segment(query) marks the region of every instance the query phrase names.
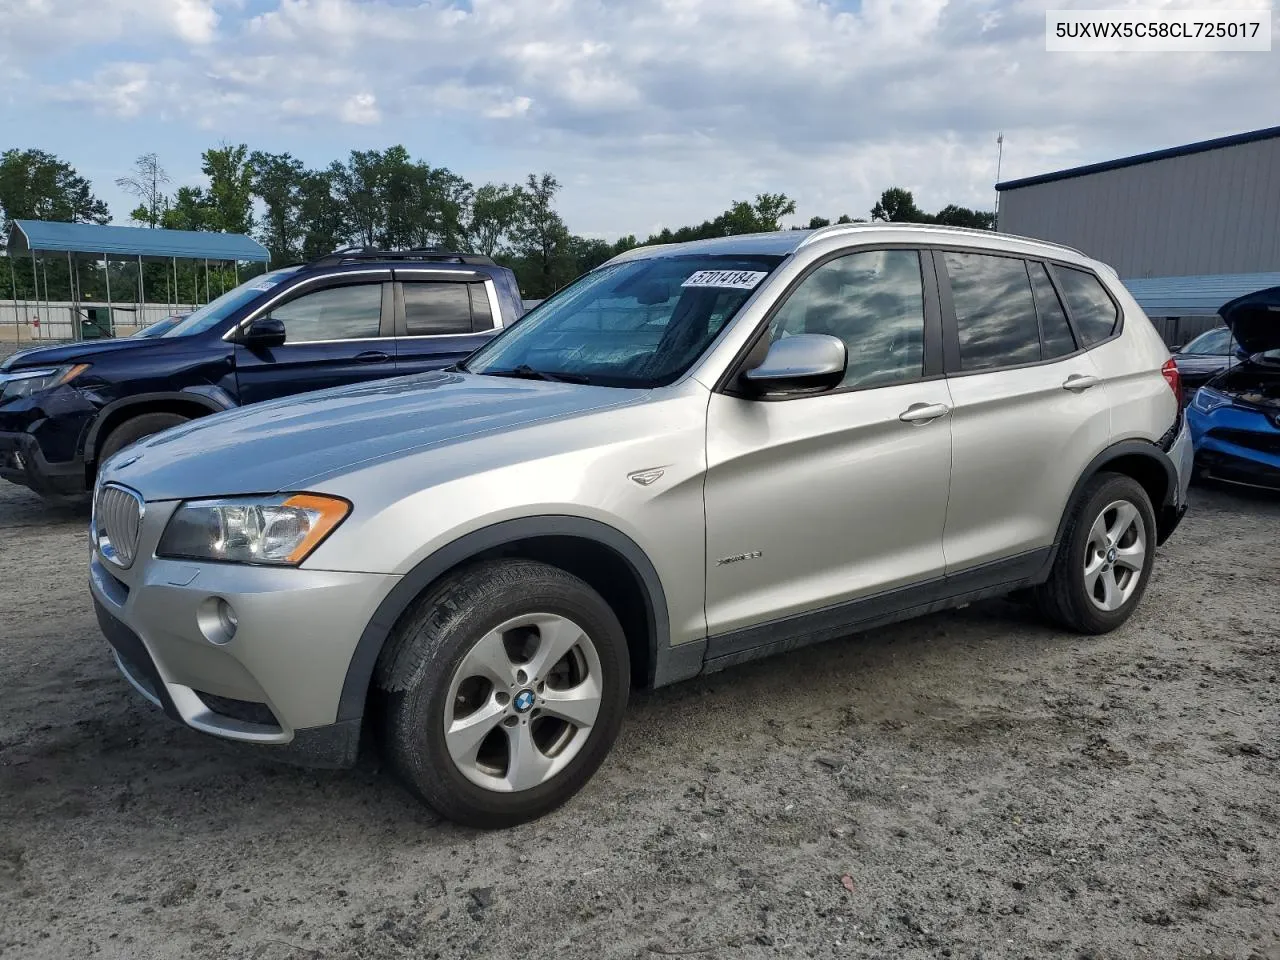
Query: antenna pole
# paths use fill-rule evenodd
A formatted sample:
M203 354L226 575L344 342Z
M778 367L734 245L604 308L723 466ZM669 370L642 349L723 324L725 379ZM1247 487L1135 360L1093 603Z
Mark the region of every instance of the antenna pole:
M996 138L998 151L997 156L996 184L998 185L1000 181L1002 162L1003 145L1004 139L1001 131ZM995 229L998 230L999 203L1000 199L999 190L996 190L995 203L993 213L996 219Z

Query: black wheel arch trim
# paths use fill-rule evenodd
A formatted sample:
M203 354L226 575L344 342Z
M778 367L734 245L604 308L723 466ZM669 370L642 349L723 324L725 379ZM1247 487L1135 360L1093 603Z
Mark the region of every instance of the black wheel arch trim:
M1158 519L1163 511L1177 508L1176 498L1179 485L1177 470L1171 459L1156 443L1138 439L1131 439L1118 442L1108 447L1092 459L1077 481L1063 511L1054 541L1054 554L1061 545L1072 505L1076 503L1085 485L1110 464L1123 457L1138 456L1152 460L1163 469L1167 481L1165 497L1163 503L1152 503ZM1047 565L1052 566L1052 557Z
M102 426L116 413L134 406L164 402L194 403L205 408L213 414L237 407L233 398L218 386L185 388L180 390L151 392L127 396L108 403L98 411L85 437L82 449L85 463L93 463L96 459L95 451Z
M641 585L647 607L649 644L647 685L651 686L665 673L662 664L663 653L670 649L670 627L665 593L655 568L641 547L625 534L602 521L568 515L544 515L500 522L464 535L433 552L403 576L378 606L361 635L349 663L338 706L336 721L361 719L376 662L396 622L426 587L450 570L487 551L526 540L550 536L573 537L590 540L612 550L628 564Z

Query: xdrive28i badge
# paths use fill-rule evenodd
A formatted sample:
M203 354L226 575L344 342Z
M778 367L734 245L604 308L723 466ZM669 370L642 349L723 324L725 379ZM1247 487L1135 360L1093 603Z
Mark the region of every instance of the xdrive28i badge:
M762 551L758 550L718 559L716 562L717 566L722 566L763 557Z

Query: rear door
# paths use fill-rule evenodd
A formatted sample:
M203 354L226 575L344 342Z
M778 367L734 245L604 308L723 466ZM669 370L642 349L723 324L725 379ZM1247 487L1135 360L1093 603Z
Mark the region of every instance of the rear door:
M953 408L951 423L954 444L944 546L949 575L996 560L1035 565L1039 551L1052 545L1066 501L1085 466L1109 442L1110 412L1098 371L1069 322L1050 268L1043 262L985 251L935 250L945 329L945 354Z
M253 349L237 343L235 349L236 377L242 405L330 387L394 376L396 372L394 339L392 333L390 269L347 271L301 284L259 316L282 320L286 331L286 343L279 347Z
M412 374L445 367L464 359L494 335L501 326L501 316L493 281L479 273L422 268L395 268L395 297L396 365L398 374Z

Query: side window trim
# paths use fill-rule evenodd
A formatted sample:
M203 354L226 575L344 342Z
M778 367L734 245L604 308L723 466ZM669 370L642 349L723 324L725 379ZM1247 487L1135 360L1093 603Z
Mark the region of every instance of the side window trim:
M383 314L380 320L379 335L372 338L355 338L360 340L381 339L388 335L387 328L385 285L392 280L391 270L385 268L352 270L331 274L323 274L303 279L276 293L251 310L221 336L224 341L234 342L243 331L255 320L267 315L276 306L315 292L332 287L361 285L373 282L368 279L358 280L354 283L350 282L351 278L375 278L385 286L382 302ZM336 341L313 341L318 342L340 342Z
M1044 259L1044 264L1061 302L1075 337L1082 350L1092 350L1119 337L1124 331L1125 316L1123 308L1111 290L1107 282L1092 269L1082 265L1070 264ZM1112 304L1116 312L1116 320L1111 333L1108 337L1087 345L1081 336L1078 324L1067 298L1064 293L1061 282L1057 274L1059 268L1075 270L1093 277L1098 283Z
M1060 362L1094 349L1119 337L1123 331L1125 316L1122 306L1116 299L1107 283L1092 269L1086 266L985 248L947 245L932 247L942 312L943 330L943 350L946 376L950 378L996 373ZM964 371L960 364L958 322L955 314L948 274L942 259L943 252L957 252L1021 258L1026 264L1037 262L1044 266L1066 316L1077 348L1073 353L1037 361L989 369ZM1091 344L1084 343L1056 273L1058 267L1073 269L1092 275L1100 284L1117 311L1117 322L1110 337ZM1042 352L1044 330L1040 329ZM1037 307L1037 323L1039 327L1039 316Z
M748 396L735 388L740 374L751 365L757 353L765 344L774 319L790 298L813 273L830 262L851 255L889 250L909 250L917 253L920 267L924 310L923 376L890 384L859 386L843 386L812 396L751 396L752 401L772 403L803 401L841 394L888 388L931 381L945 377L942 351L944 335L939 298L938 278L933 268L931 252L927 247L912 243L883 243L842 248L825 255L808 265L773 302L737 358L728 366L718 382L714 392L741 398Z
M504 325L494 281L487 277L482 281L485 290L493 320L493 326L479 331L475 330L475 314L472 308L472 330L454 333L408 335L403 290L406 279L399 278L401 273L434 274L433 278L416 281L411 279L407 282L441 282L437 278L447 278L455 282L463 282L470 286L474 284L476 280L457 281L458 271L405 271L397 270L397 279L394 285L394 317L393 330L395 338L408 340L470 337L480 333L503 330Z

